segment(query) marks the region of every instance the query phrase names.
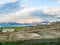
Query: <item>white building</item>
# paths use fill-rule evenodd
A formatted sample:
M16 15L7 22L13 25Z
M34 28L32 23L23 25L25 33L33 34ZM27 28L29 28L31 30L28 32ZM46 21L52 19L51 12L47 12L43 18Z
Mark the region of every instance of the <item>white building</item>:
M2 29L2 32L14 32L14 29Z

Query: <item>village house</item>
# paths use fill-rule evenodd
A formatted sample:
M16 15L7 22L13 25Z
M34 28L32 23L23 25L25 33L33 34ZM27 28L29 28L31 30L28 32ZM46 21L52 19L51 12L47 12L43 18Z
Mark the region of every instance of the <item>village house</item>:
M14 32L14 29L2 29L3 34L5 32Z
M31 28L30 27L26 27L25 30L26 31L31 31Z
M25 32L25 30L23 29L18 29L19 32Z

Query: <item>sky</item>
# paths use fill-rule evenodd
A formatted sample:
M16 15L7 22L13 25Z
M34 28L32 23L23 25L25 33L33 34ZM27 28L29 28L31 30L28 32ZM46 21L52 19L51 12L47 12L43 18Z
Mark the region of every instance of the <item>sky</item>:
M23 23L27 23L40 22L48 22L52 21L50 22L55 21L60 21L60 0L0 0L0 23L5 22L12 22Z

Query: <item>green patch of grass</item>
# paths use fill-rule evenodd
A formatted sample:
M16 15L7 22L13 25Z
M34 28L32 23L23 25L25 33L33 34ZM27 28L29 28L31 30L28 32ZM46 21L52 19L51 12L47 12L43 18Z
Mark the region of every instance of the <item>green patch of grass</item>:
M15 29L13 30L18 31L18 29L23 29L25 27L23 26L8 26L6 27L0 27L0 31L3 29Z
M60 45L60 42L56 42L50 43L52 42L47 43L49 42L43 43L26 43L18 41L17 42L13 41L9 41L11 42L4 42L0 43L0 45Z

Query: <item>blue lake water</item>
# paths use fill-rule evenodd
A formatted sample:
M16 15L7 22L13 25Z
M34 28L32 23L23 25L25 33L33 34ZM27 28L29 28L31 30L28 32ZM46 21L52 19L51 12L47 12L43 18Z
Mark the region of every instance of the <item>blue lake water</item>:
M0 24L0 27L9 26L32 26L32 24Z

